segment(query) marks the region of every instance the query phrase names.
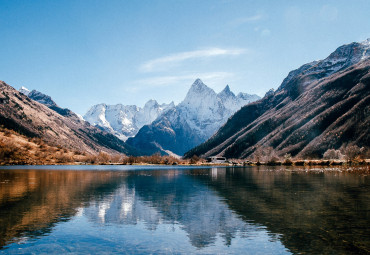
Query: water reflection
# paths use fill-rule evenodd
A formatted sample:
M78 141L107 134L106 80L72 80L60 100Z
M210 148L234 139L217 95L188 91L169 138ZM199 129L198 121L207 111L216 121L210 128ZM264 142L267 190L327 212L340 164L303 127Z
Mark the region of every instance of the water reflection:
M245 223L230 210L228 208L227 204L220 200L216 193L210 190L204 185L190 177L190 171L179 175L179 171L172 171L162 172L152 172L151 175L133 174L129 175L120 188L116 190L114 194L106 197L103 201L99 201L92 203L84 212L88 219L96 223L103 224L136 224L143 222L147 230L156 230L160 224L180 225L182 229L188 233L188 237L192 245L198 248L205 247L215 242L217 236L221 236L226 245L230 245L233 238L239 233L255 232L257 227L253 225Z
M0 247L28 238L41 238L46 235L54 235L56 225L73 220L77 217L85 219L96 228L106 229L125 226L118 235L126 240L134 238L124 231L143 228L152 233L151 239L140 240L140 245L147 244L147 249L163 231L163 225L172 229L164 231L168 239L173 239L172 247L176 252L176 246L188 241L195 250L191 252L209 252L212 247L222 247L231 253L233 247L248 249L252 253L261 251L270 244L275 244L269 253L285 253L289 251L295 253L368 253L370 245L369 220L369 178L336 172L309 172L281 171L275 168L273 172L268 168L207 168L183 170L175 169L144 171L63 171L41 170L0 170ZM186 233L188 240L180 239L181 233ZM248 247L241 240L249 240ZM260 243L252 248L251 242ZM190 251L185 248L181 252Z
M252 170L247 169L235 171L227 171L225 175L212 176L212 182L203 177L203 182L208 184L224 198L230 208L246 221L251 220L256 223L266 226L269 232L281 234L281 240L285 246L295 253L322 254L354 253L359 254L368 254L370 250L370 213L369 209L370 195L369 176L359 176L335 171L326 173L322 171L301 171L297 172L287 171L279 171L278 167L269 172L266 166Z
M86 205L90 200L98 200L105 196L105 194L113 191L119 186L120 180L115 178L115 174L108 172L74 171L47 171L25 170L15 170L7 171L0 171L0 247L4 246L7 242L18 238L42 236L50 232L52 227L58 222L67 220L78 212L79 208Z

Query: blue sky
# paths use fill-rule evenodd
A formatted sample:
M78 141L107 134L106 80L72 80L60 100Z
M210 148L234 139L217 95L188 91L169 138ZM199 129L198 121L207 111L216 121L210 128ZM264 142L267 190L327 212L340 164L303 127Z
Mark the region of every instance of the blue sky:
M17 88L21 86L38 90L49 95L62 107L67 107L80 114L84 114L92 105L99 103L116 104L135 104L141 106L150 99L156 99L159 103L180 102L195 79L200 78L218 93L229 83L232 91L254 93L262 96L269 89L278 87L289 71L313 60L323 59L340 45L356 41L362 41L370 37L370 0L300 1L198 0L175 1L169 0L111 1L89 0L37 1L0 0L0 79Z

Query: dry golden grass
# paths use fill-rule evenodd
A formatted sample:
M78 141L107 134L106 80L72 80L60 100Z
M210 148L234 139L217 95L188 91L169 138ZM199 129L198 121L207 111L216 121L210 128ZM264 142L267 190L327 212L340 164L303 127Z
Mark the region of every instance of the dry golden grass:
M7 129L0 127L0 165L27 165L66 164L162 164L166 165L183 164L190 163L187 161L182 160L169 156L163 156L157 155L137 157L128 157L121 154L108 154L104 152L100 152L95 155L89 154L85 152L70 150L59 145L51 145L38 138L29 138Z
M40 165L51 164L67 164L79 162L88 162L89 156L81 152L69 150L67 148L63 148L59 146L55 146L49 145L40 139L38 138L29 138L7 129L0 127L0 165L32 165L36 164Z
M79 151L70 150L59 145L50 145L38 138L29 138L19 134L14 131L0 127L0 165L25 165L65 164L121 164L125 165L142 164L180 165L198 165L205 164L205 160L195 156L189 159L181 159L170 156L163 156L156 154L150 156L128 157L122 154L109 154L101 152L94 155ZM239 159L228 160L234 165L276 165L299 166L342 166L346 167L350 166L353 172L358 172L369 171L370 162L359 157L352 160L314 160L292 159L288 154L282 159L273 158L266 162L254 161L246 161Z

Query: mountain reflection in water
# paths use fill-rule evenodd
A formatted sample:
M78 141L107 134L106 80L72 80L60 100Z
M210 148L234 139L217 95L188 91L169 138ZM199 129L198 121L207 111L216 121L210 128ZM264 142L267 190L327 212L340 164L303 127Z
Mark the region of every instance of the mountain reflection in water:
M129 253L135 253L135 248L148 252L153 247L161 246L153 253L168 253L166 249L182 253L210 253L213 246L218 252L235 253L243 249L248 253L315 253L369 253L369 177L336 172L305 171L285 171L274 168L204 168L198 169L166 168L162 170L142 170L138 167L132 171L44 170L0 170L0 246L7 251L14 249L25 240L41 240L58 234L59 226L67 228L66 224L82 217L86 222L80 224L81 238L99 230L115 229L108 232L111 238L109 247L131 242L134 246ZM149 238L136 240L131 231L140 229L152 233ZM160 245L159 237L164 233L171 242ZM126 245L113 251L122 251L130 246ZM261 247L252 247L251 242L259 243ZM182 245L189 242L193 250ZM181 239L181 233L186 233L187 237ZM163 226L171 228L163 231ZM250 242L243 244L243 240Z

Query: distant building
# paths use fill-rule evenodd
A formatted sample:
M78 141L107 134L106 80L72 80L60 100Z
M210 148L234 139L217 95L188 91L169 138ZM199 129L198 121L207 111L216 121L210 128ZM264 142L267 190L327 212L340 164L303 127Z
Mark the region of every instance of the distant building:
M212 163L226 163L226 159L225 157L213 156L212 157L208 157L207 160L207 162Z

